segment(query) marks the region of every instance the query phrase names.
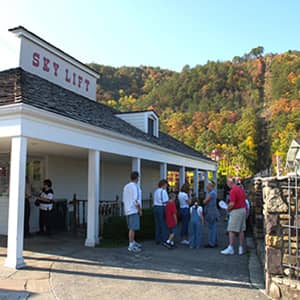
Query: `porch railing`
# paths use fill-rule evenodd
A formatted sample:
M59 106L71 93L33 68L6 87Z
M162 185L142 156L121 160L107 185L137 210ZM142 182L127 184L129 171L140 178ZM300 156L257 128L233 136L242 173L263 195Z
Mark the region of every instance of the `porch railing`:
M68 229L72 231L77 234L86 234L87 219L88 201L85 199L78 199L75 193L71 202L69 202L69 220L70 218ZM98 211L100 219L99 230L101 237L103 234L104 223L107 218L114 216L123 216L123 204L120 200L118 196L116 196L115 200L111 201L107 200L100 200L99 205ZM143 200L143 208L151 208L153 203L152 197L148 197L151 198Z

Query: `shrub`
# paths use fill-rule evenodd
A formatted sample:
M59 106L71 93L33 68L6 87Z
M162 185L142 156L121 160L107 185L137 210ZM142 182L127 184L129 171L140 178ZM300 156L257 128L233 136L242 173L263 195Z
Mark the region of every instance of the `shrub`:
M125 216L120 217L118 216L114 216L108 218L104 225L103 238L111 240L123 240L128 238L128 232L126 220ZM154 224L153 209L143 209L143 214L140 221L141 223L141 230L137 232L137 239L142 240L148 240L154 238Z

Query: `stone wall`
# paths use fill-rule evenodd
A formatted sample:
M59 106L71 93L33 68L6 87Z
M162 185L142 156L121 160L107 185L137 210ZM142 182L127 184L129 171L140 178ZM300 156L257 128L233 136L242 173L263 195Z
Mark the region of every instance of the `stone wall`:
M261 265L264 266L265 262L265 227L263 209L264 204L263 200L262 181L261 179L254 179L254 181L248 181L245 186L248 198L251 204L250 223L253 235L258 256L260 260Z
M295 185L295 178L261 178L254 180L254 187L251 193L250 197L254 212L253 220L254 224L254 236L258 241L265 233L265 271L266 293L275 299L300 299L300 290L299 271L288 267L287 265L295 267L300 264L299 250L300 246L300 230L295 228L295 226L300 227L300 218L297 219L296 214L297 209L300 216L300 199L297 207L296 206L295 188L289 188L288 183L289 179L291 187ZM300 195L300 190L298 187L298 198ZM289 229L290 224L293 228Z

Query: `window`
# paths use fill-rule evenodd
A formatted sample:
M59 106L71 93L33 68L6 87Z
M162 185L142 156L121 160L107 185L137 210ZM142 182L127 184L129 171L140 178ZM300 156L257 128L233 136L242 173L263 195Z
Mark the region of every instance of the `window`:
M154 120L152 118L148 118L148 134L152 136L154 136Z

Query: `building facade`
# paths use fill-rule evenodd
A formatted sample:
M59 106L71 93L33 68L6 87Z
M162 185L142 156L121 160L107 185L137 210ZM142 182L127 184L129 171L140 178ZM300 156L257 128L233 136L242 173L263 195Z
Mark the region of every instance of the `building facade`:
M18 27L11 30L20 40L20 50L19 67L0 72L0 233L8 236L6 265L15 268L24 267L23 250L23 237L25 182L26 174L34 192L38 193L43 179L50 178L53 182L55 198L71 198L75 192L79 198L88 200L87 219L87 233L85 245L92 247L98 243L99 216L98 211L99 201L109 201L121 196L123 186L127 181L131 171L135 170L141 173L141 184L145 200L156 186L159 179L166 178L168 170L179 171L180 184L184 184L186 171L194 171L194 194L198 194L199 172L212 172L216 176L217 164L200 153L164 133L159 131L159 116L153 111L132 112L122 113L104 105L96 102L96 84L98 74L74 58L22 27ZM38 212L33 206L30 228L32 232L38 229Z

